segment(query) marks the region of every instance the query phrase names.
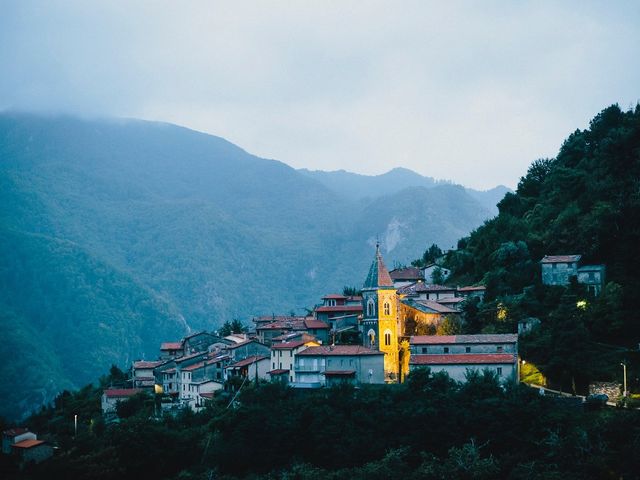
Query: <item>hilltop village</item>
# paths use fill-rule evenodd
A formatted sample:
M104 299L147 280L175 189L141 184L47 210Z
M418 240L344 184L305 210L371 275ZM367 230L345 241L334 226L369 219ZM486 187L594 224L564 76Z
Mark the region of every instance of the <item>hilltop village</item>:
M465 381L468 370L490 370L503 382L516 382L519 377L518 334L479 334L468 335L446 334L462 322L462 307L468 299L476 297L482 302L485 286L452 287L431 283L434 275L443 280L450 272L431 263L423 268L411 267L388 271L378 245L375 254L362 288L358 295L327 294L309 316L261 316L253 318L253 327L249 333L234 333L224 336L207 332L194 333L178 341L161 343L159 359L152 361L140 360L132 363L129 388L110 388L105 390L102 399L102 411L108 415L115 413L117 403L145 390L163 395L162 409L190 408L196 412L222 390L237 391L247 381L281 382L294 388L318 388L344 382L355 384L381 384L402 382L414 368L429 367L433 372L444 371L454 380ZM605 266L579 266L580 255L544 256L541 262L543 284L566 285L573 275L597 294L604 283ZM525 331L533 326L525 323L518 330Z

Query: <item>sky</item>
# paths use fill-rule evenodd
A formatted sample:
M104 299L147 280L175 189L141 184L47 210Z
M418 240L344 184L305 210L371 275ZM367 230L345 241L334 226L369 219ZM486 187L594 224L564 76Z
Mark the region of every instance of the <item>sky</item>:
M577 128L587 128L591 118L613 102L628 110L640 101L640 2L408 1L138 1L58 1L0 0L0 110L22 110L97 116L133 117L174 123L223 137L258 156L280 160L294 167L315 170L347 170L373 176L401 166L422 174L483 190L501 184L514 188L532 160L555 156L565 138Z

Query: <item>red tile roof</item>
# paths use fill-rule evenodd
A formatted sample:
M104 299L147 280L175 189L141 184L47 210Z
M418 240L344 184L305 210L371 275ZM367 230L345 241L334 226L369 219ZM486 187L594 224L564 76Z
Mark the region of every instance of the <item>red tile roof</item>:
M206 363L204 361L189 366L187 367L182 368L182 371L185 371L190 372L205 367Z
M260 343L253 339L248 339L246 340L236 344L229 345L225 347L226 350L230 350L234 349L239 348L253 342Z
M181 342L165 342L161 344L161 350L178 350L183 348L183 346Z
M136 394L143 391L143 390L135 388L133 389L107 389L103 392L108 398L121 397L128 397Z
M477 335L431 335L415 336L411 337L410 342L413 345L419 345L454 344L458 343L462 344L473 343L512 343L516 342L518 338L518 334L479 334Z
M288 374L289 370L287 369L277 369L269 371L268 370L267 374L274 375L279 375Z
M330 327L329 325L322 321L315 319L310 318L312 319L306 319L304 320L304 324L307 329L329 329Z
M251 356L232 364L225 368L238 368L250 365L252 364L268 358L267 356Z
M392 280L414 280L423 279L424 277L421 270L415 267L408 267L404 268L396 269L390 271L389 274Z
M273 344L272 343L271 349L278 350L288 350L292 349L297 348L304 345L308 341L298 340L296 341L292 341Z
M21 435L25 433L28 433L29 431L27 428L17 427L15 428L14 428L3 431L3 435L10 437L13 437Z
M545 255L541 261L541 263L571 263L580 261L582 255L554 255L556 256Z
M11 445L13 446L11 447L18 448L22 448L26 449L34 447L40 445L44 444L45 442L41 440L28 439Z
M206 393L199 393L200 397L207 399L213 399L215 394L215 392L208 392Z
M324 372L325 377L326 376L351 376L356 374L355 370L347 370L343 371L333 370L330 371L328 370Z
M162 361L137 361L133 363L133 367L136 369L145 369L154 368L158 366L164 362Z
M362 312L362 305L341 305L337 306L320 306L315 309L316 312Z
M514 364L516 360L515 354L426 354L423 355L411 355L410 364L417 365L432 365L455 364Z
M343 295L337 294L329 294L327 295L322 297L322 299L346 299L347 297Z
M298 353L297 356L336 356L359 355L383 355L384 353L379 351L370 349L366 347L358 345L340 345L330 346L326 346L310 347L303 351Z

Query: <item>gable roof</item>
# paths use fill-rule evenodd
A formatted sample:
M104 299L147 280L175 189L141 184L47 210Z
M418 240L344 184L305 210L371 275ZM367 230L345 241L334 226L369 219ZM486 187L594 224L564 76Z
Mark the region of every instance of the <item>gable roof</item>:
M385 265L379 249L379 245L376 245L376 252L367 277L363 286L363 289L376 289L382 287L393 287L393 282Z
M304 320L304 324L307 329L329 329L330 327L329 325L322 321L316 319L310 318Z
M441 304L435 301L427 300L422 300L404 299L400 301L409 307L419 311L423 313L450 314L459 314L460 312L447 306Z
M297 348L304 345L306 343L308 343L308 341L300 340L298 341L291 341L279 343L272 344L271 349L274 350L288 350Z
M41 445L45 443L43 440L27 439L29 440L24 440L20 442L13 444L12 445L13 448L24 448L26 449Z
M413 280L424 279L424 274L423 276L422 270L416 267L407 267L395 269L390 271L389 274L392 280Z
M142 360L140 361L135 361L133 364L133 368L136 369L152 369L164 363L163 361L146 361Z
M134 388L132 389L107 389L103 391L104 395L108 398L122 398L131 396L143 391L142 389Z
M178 350L183 348L183 346L182 342L165 342L161 344L161 350Z
M454 364L510 364L515 363L517 357L513 354L506 354L437 354L411 355L410 364L417 365L431 365Z
M256 356L251 356L237 362L226 367L224 368L238 368L250 365L254 363L256 363L262 360L268 360L268 356L258 355L254 355Z
M541 261L541 263L571 263L580 261L582 255L545 255Z
M342 356L365 355L384 355L384 353L379 351L370 349L366 347L358 345L338 345L332 346L328 345L324 346L310 347L303 351L298 353L297 356Z
M412 336L410 339L410 344L415 345L423 345L454 344L469 344L473 343L477 344L490 343L516 343L518 339L518 334L479 334L477 335L430 335Z

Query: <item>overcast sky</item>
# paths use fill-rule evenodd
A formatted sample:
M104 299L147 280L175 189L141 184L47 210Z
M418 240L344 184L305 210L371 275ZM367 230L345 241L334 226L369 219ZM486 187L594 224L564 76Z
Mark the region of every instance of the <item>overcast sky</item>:
M532 160L555 156L561 143L575 128L585 128L592 117L612 102L628 109L640 100L640 2L496 2L360 1L168 2L0 1L0 109L36 110L133 117L171 122L224 137L256 155L281 160L294 167L327 170L342 169L376 175L399 165L430 176L484 189L501 183L513 188Z

